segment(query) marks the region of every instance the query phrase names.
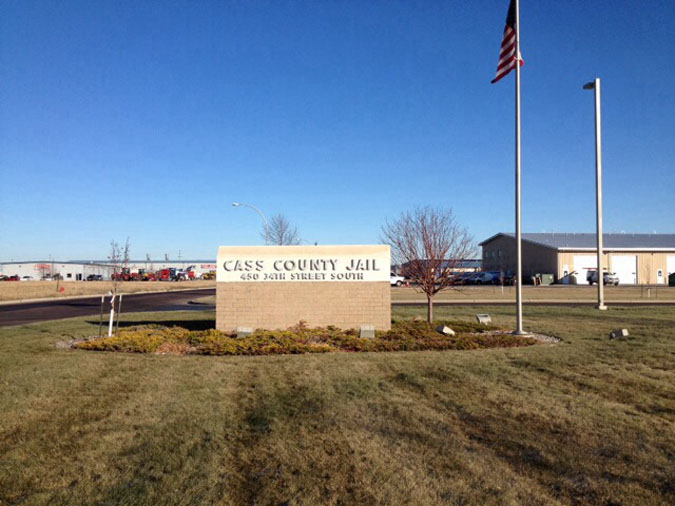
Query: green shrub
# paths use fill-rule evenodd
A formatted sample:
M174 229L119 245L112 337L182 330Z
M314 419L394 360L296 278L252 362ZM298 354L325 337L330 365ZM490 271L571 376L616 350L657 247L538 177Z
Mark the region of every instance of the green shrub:
M456 336L447 336L436 332L433 326L421 321L405 321L395 323L390 331L378 331L373 339L361 339L355 329L344 330L331 326L310 328L303 321L288 329L279 331L259 330L244 338L212 329L194 332L181 327L166 327L159 325L138 326L120 330L117 336L85 341L75 345L78 349L109 351L119 351L143 353L164 352L187 353L209 355L257 355L322 353L335 351L352 352L377 352L467 349L522 346L534 344L534 340L497 332L497 327L456 321L439 322L456 330Z

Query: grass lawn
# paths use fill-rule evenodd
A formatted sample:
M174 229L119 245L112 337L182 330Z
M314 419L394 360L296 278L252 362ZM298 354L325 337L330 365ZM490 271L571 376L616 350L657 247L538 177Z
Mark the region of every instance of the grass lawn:
M249 357L170 356L81 351L56 347L57 342L96 333L96 318L83 318L0 329L0 504L231 504L235 505L404 504L575 504L622 505L675 503L675 307L615 307L602 314L588 307L526 307L526 328L563 338L563 343L511 349L393 353L342 353ZM213 326L213 313L186 312L126 315L134 323L169 320L196 330ZM473 318L478 308L436 307L437 318ZM511 307L480 307L499 325L513 323ZM425 307L396 307L395 319L425 314ZM632 337L619 341L608 341L609 330L628 327Z

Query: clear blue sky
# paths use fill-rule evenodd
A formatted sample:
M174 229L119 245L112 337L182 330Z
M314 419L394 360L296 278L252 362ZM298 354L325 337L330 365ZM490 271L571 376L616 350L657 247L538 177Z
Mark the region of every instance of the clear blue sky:
M130 238L133 256L200 258L215 258L217 245L260 244L260 218L251 210L231 207L232 200L258 205L269 216L282 212L297 226L306 243L378 243L383 221L417 205L450 206L478 241L514 227L514 74L491 86L509 0L337 1L66 1L4 0L0 8L0 260L102 258L108 254L110 240ZM675 3L671 0L563 1L521 0L523 128L523 230L528 231L594 231L594 179L593 94L580 86L598 75L603 81L605 231L675 233Z

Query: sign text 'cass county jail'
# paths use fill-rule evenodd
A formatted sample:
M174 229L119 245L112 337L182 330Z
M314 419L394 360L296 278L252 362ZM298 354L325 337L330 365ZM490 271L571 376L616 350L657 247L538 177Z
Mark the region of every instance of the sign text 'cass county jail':
M280 246L250 247L220 247L218 256L217 281L224 282L246 281L250 282L329 281L337 282L346 281L388 281L390 270L390 251L387 245L365 245L363 246Z

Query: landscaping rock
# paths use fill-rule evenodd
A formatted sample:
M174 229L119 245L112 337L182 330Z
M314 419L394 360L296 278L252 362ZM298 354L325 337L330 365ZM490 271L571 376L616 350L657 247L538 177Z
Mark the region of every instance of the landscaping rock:
M609 336L610 339L618 339L630 336L627 329L619 329L610 333Z
M246 327L238 327L237 326L236 331L237 338L243 338L253 334L254 330L254 329Z
M444 325L443 325L436 327L436 331L442 334L450 336L455 336L455 331L451 329L451 328Z
M489 314L478 314L477 313L476 318L478 322L485 325L489 325L491 322L491 318Z

